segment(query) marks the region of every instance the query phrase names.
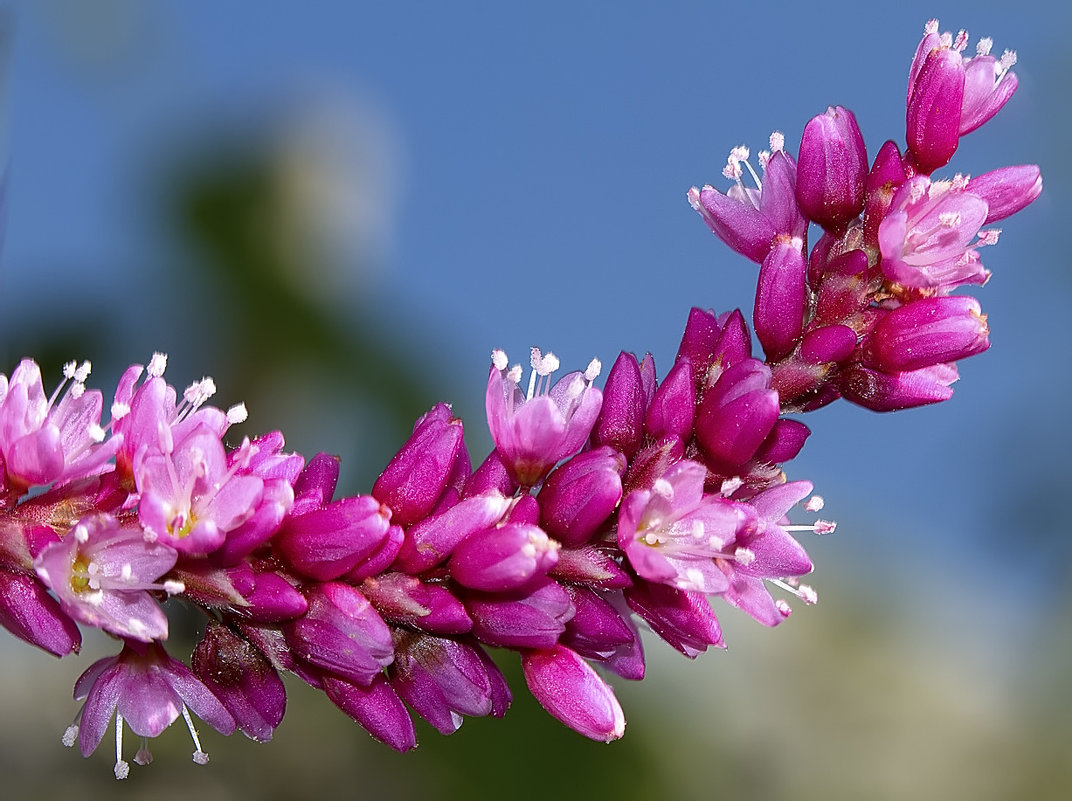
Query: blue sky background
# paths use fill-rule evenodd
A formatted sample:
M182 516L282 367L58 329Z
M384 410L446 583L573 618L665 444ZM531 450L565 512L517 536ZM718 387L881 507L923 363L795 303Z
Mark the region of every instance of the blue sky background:
M166 349L176 384L212 371L227 333L227 302L201 300L214 289L182 266L197 256L175 241L164 220L158 191L173 165L215 138L277 148L297 185L304 233L324 253L294 285L332 315L357 316L406 354L402 367L438 387L467 421L477 457L487 451L482 408L488 353L501 346L516 360L534 343L555 350L565 366L583 366L595 354L609 367L620 349L654 353L661 375L672 360L689 306L751 309L756 269L715 240L684 200L691 184L723 184L720 171L730 147L744 142L758 152L776 128L794 151L806 120L835 103L854 110L872 155L886 138L903 139L907 68L927 18L1018 51L1019 92L997 119L965 139L950 168L975 175L1014 162L1042 164L1045 194L1020 218L1004 222L1000 244L982 254L994 277L978 294L991 324L993 348L964 365L954 400L937 407L884 417L842 404L808 417L814 434L789 476L813 480L840 526L835 536L806 544L816 557L821 605L798 614L813 621L838 604L872 603L953 653L956 669L969 672L983 654L987 670L1021 680L1045 671L1037 656L1069 602L1072 556L1064 507L1067 453L1069 259L1058 209L1068 207L1068 5L1055 3L903 2L896 9L838 1L745 15L727 3L502 4L162 2L103 0L92 5L49 0L9 4L6 70L7 226L0 277L0 336L33 353L36 337L72 318L98 320L110 352L91 354L101 386L111 385L122 365ZM246 397L255 429L285 425L295 448L353 453L382 465L391 447L338 396L323 399L299 369L262 397ZM685 664L680 681L716 682L715 669ZM668 691L657 675L631 693ZM226 404L227 375L214 374Z

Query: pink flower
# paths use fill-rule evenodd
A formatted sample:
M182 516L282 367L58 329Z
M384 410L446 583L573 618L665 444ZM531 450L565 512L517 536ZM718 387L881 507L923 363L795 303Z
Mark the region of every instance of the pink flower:
M518 364L509 369L507 355L499 349L493 352L486 397L487 418L496 447L514 478L524 486L531 486L543 478L557 462L579 450L587 439L601 408L602 394L591 384L600 372L600 362L594 359L585 371L567 374L552 387L549 377L560 365L553 353L543 354L534 347L531 353L532 370L527 395L520 391L521 369Z
M79 366L73 361L64 366L64 380L51 396L45 398L39 366L30 359L24 359L13 372L10 381L0 374L0 452L6 473L5 483L19 494L30 486L68 481L105 472L121 440L117 437L105 442L105 432L99 425L102 407L102 394L98 391L86 391L84 383L90 372L90 364L86 362ZM59 395L67 381L72 382L68 390Z
M127 778L130 766L122 757L122 736L124 720L136 734L144 738L155 738L182 714L185 719L195 746L193 761L205 765L209 757L202 749L187 708L222 734L228 735L235 730L235 720L220 702L193 674L186 666L170 657L159 643L152 643L140 651L127 643L119 655L98 660L83 673L75 685L75 700L86 699L80 714L80 725L71 725L63 737L65 745L72 746L77 738L83 756L89 756L98 746L113 715L116 721L116 754L115 775L117 779ZM144 765L152 759L144 744L135 757L136 763Z
M114 635L144 642L166 639L168 634L167 618L151 593L158 590L177 595L183 591L182 583L169 581L158 583L158 579L174 567L178 553L163 543L147 541L141 528L122 527L111 515L96 514L83 519L60 541L46 546L33 562L40 580L54 592L64 611L79 622L100 628Z

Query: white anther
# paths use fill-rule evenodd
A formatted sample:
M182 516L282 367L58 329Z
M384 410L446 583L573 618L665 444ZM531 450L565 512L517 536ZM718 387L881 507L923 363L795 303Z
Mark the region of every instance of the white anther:
M599 359L593 358L587 367L584 374L586 380L590 383L598 377L601 371L601 363Z
M78 738L79 728L78 724L71 724L65 731L62 737L62 741L63 745L69 748L73 747Z
M983 37L978 42L976 48L976 56L984 56L989 55L993 45L993 41L991 37Z
M174 580L166 580L163 584L163 588L168 595L171 596L182 594L185 590L185 586L182 581Z
M775 131L770 134L769 142L772 153L776 153L782 151L784 148L785 137L780 131Z
M163 375L165 371L167 363L167 355L159 352L154 352L149 362L147 369L149 377L159 377Z
M129 405L119 402L115 402L111 407L110 411L112 420L115 421L121 419L130 413L130 409Z
M805 511L813 513L822 510L825 504L825 501L823 497L818 495L812 495L803 506Z
M244 403L239 403L229 408L226 415L228 423L232 425L238 424L243 422L248 418L248 413Z
M493 366L500 371L506 370L508 363L508 358L504 351L500 349L494 349L491 356Z

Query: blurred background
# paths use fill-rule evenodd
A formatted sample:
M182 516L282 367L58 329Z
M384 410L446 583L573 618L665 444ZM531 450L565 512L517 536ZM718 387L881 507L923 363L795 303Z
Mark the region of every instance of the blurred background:
M907 69L927 18L1018 51L1019 93L994 121L965 139L950 169L975 174L1010 163L1039 162L1047 189L982 255L994 278L979 294L991 324L993 348L965 364L955 398L942 406L883 417L841 403L808 417L815 435L789 472L814 481L839 529L830 538L807 540L821 602L769 631L727 608L722 616L729 649L690 662L649 638L647 680L615 683L630 725L623 741L598 746L562 728L529 699L514 665L515 704L504 721L470 720L450 739L422 727L420 749L402 757L373 741L319 695L292 682L287 719L267 746L203 731L212 766L193 766L186 732L176 725L153 744L157 763L115 784L109 744L87 761L61 747L60 736L77 711L69 690L80 671L113 646L91 637L82 656L57 662L0 632L0 769L7 799L67 791L93 797L233 799L390 795L401 798L567 798L946 799L1065 799L1072 784L1072 537L1062 504L1071 436L1065 410L1072 372L1063 348L1072 283L1058 209L1069 207L1068 3L902 2L896 11L849 2L808 4L807 11L742 18L722 3L517 4L168 2L38 0L0 5L0 146L6 170L6 226L0 275L0 371L33 354L55 381L61 361L88 357L107 397L123 367L165 350L174 385L214 375L220 407L244 400L251 414L244 433L283 429L292 449L342 455L341 493L366 491L420 414L439 399L454 403L476 461L488 451L482 400L491 348L523 360L531 344L553 349L571 369L598 355L608 367L621 349L653 353L661 376L672 361L689 306L751 309L756 268L718 243L684 200L691 184L725 185L719 172L732 145L764 149L771 130L781 130L794 153L805 121L834 103L854 109L872 155L886 138L903 139Z

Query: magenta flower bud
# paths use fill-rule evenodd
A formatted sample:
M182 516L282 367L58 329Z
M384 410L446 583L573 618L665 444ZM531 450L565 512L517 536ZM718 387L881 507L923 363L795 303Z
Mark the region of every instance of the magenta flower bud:
M849 358L855 350L858 342L858 337L854 329L844 325L829 325L813 329L806 334L801 342L800 357L809 364L821 364L829 362L841 362Z
M647 404L639 366L635 355L622 351L611 369L603 389L603 403L592 432L592 443L597 446L609 446L629 457L633 456L639 448L642 441L644 412Z
M947 164L958 147L965 88L965 71L962 58L959 52L949 47L937 47L928 53L911 86L907 107L906 138L910 155L919 172L926 175Z
M368 685L394 658L393 644L390 630L366 598L355 588L335 581L314 585L307 593L309 607L305 616L284 625L283 629L287 642L295 654L311 664L362 685Z
M210 622L202 639L194 649L191 659L193 672L221 703L234 718L238 728L249 738L259 742L271 741L274 730L281 722L286 708L286 692L281 678L258 648L220 623Z
M493 448L483 463L469 477L463 486L462 498L468 498L476 495L487 494L493 490L507 497L513 496L519 485L513 478L502 457L498 450Z
M660 638L689 658L693 658L706 651L708 646L724 647L720 626L706 596L699 592L679 590L664 584L649 582L638 579L631 588L627 588L624 592L628 606L645 621Z
M966 187L967 191L982 198L987 203L988 213L984 225L1004 219L1020 211L1036 199L1042 192L1042 178L1038 165L1019 165L997 169L970 179Z
M752 341L743 315L739 309L720 316L719 320L722 325L722 330L715 348L713 362L707 366L719 365L723 370L751 357ZM706 387L707 376L697 375L698 383ZM694 362L694 372L698 367Z
M398 625L403 625L437 634L451 635L468 632L474 626L462 603L445 587L420 581L415 577L400 573L387 573L366 579L361 585L361 591L386 621Z
M626 467L625 457L610 447L604 447L578 454L551 473L539 494L540 524L546 532L568 547L581 545L588 541L615 509L622 495L621 477Z
M526 682L532 694L551 715L575 731L592 740L607 742L620 738L624 734L625 724L624 714L612 690L585 660L572 650L558 644L552 649L522 653L522 667Z
M755 301L753 320L756 335L764 349L769 361L777 361L790 353L802 335L806 297L806 277L807 267L803 253L803 242L799 239L778 242L764 261L760 269Z
M575 651L583 657L600 661L604 667L629 680L641 680L645 673L645 662L639 633L621 592L597 593L586 588L576 587L570 590L577 612L567 624L566 632L560 639L561 644Z
M324 453L319 453L308 462L294 482L294 505L291 514L298 515L322 507L331 502L337 484L340 468L339 457Z
M222 546L212 556L216 563L225 566L237 565L247 556L270 540L278 531L287 515L292 510L294 500L292 487L285 479L276 478L264 481L261 500L253 515L243 523L228 533L227 537Z
M877 247L878 235L878 227L885 215L897 190L907 180L901 152L896 142L889 140L883 144L878 153L866 180L865 191L864 234L865 243L871 247Z
M864 210L864 186L869 167L865 145L853 112L839 106L828 108L825 113L812 118L803 131L797 163L796 200L805 215L825 228L839 230Z
M562 581L585 585L601 589L612 590L621 589L631 584L631 579L621 568L616 558L617 551L593 545L588 545L580 548L564 548L559 551L559 561L550 572L551 576Z
M391 685L403 700L442 734L451 734L460 727L463 715L480 717L493 713L497 682L490 675L490 671L499 672L489 660L482 659L478 647L425 634L400 632L396 660L389 679Z
M405 540L395 562L395 568L409 574L418 574L433 567L446 559L463 540L498 523L510 508L510 501L495 490L484 494L470 497L441 513L428 518L413 527L406 533Z
M573 587L570 592L576 612L566 625L566 632L562 639L562 643L587 658L602 659L615 652L618 647L633 642L634 630L617 609L605 600L601 595L583 587Z
M574 614L574 608L568 592L556 582L547 578L540 578L520 596L474 595L467 599L466 604L473 621L472 634L482 642L495 647L544 649L553 647L565 629L565 624Z
M975 297L951 296L922 298L896 308L880 320L864 345L865 364L887 373L898 373L955 361L985 351L989 346L987 320Z
M538 526L540 519L540 504L533 495L524 494L513 500L513 504L506 517L505 522L518 525Z
M839 388L846 399L871 410L883 412L916 407L948 400L954 392L949 386L958 379L957 368L951 364L940 364L907 372L892 374L885 373L857 365L842 372L839 378Z
M474 533L461 542L452 554L449 565L451 576L462 585L472 589L490 592L501 592L521 588L535 577L546 574L558 560L559 544L551 539L538 527L530 525L507 524Z
M416 422L412 436L393 458L374 484L372 495L391 509L394 522L405 527L419 521L434 509L449 480L456 474L456 463L460 450L464 448L462 422L451 415L450 407L445 404L438 404Z
M712 311L694 307L690 310L683 336L677 354L677 359L686 358L692 364L697 382L701 381L710 366L716 361L722 329L717 317Z
M280 575L272 572L257 572L245 564L226 571L232 583L245 600L246 606L235 605L235 611L243 617L253 621L262 623L279 622L299 617L306 612L308 605L304 595Z
M778 393L771 389L771 372L767 366L758 360L750 359L735 365L724 372L713 387L706 393L698 409L696 423L696 437L701 446L709 456L729 468L740 465L749 460L772 429L780 413Z
M757 451L755 457L759 461L774 464L781 464L795 458L803 447L811 432L807 426L799 421L786 419L779 419L766 439Z
M417 742L415 726L405 705L383 675L374 678L368 686L357 685L345 680L329 676L324 678L323 689L331 702L365 729L376 739L402 753L416 748Z
M383 542L390 524L391 510L373 496L357 496L340 500L302 515L288 518L276 539L277 548L291 566L304 575L319 581L328 581L344 575L377 550Z
M80 652L81 636L78 627L36 578L25 573L0 569L0 624L11 633L27 642L59 657Z
M644 430L652 439L659 440L669 437L677 437L684 441L690 439L692 434L696 408L696 387L692 366L687 358L680 356L657 389L645 415Z
M405 535L402 528L396 525L391 525L379 547L363 561L359 562L357 566L343 577L348 583L358 584L368 577L377 575L387 570L395 560L403 547Z
M733 250L757 263L761 262L769 251L771 243L777 233L772 222L749 200L742 200L729 193L723 194L709 184L699 189L693 186L689 191L687 197L690 204L700 215L711 231Z

